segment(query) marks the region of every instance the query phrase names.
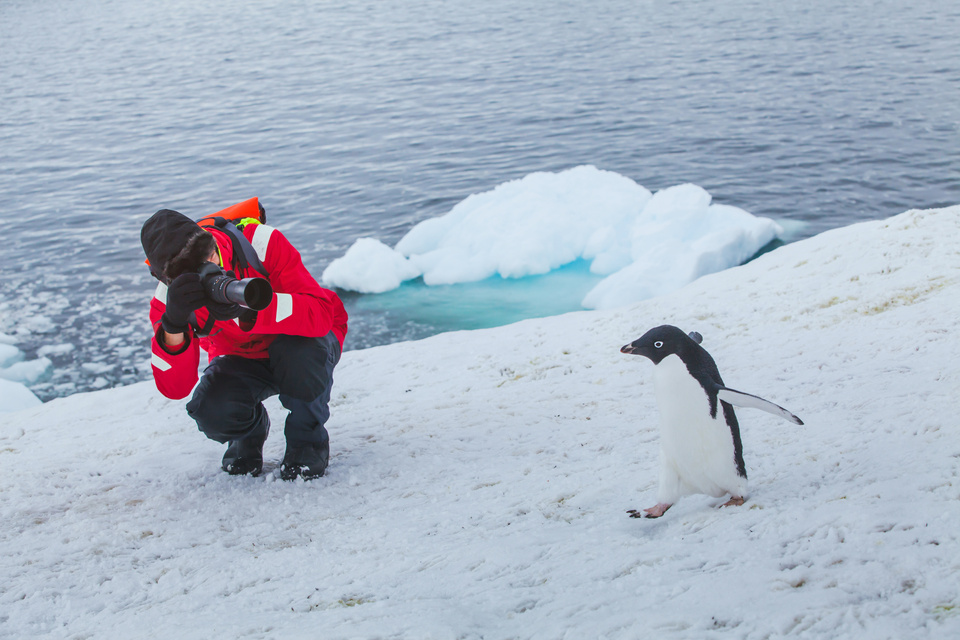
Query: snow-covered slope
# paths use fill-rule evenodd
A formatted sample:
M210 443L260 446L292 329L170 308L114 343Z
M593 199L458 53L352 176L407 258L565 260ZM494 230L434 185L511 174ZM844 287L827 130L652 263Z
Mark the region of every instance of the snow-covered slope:
M218 469L222 447L201 437L178 403L164 400L149 383L66 398L4 416L0 430L0 636L82 638L691 638L738 637L954 638L960 636L960 339L960 206L839 229L780 249L742 267L702 278L675 293L616 310L574 313L490 330L444 334L422 341L346 353L337 371L331 424L333 459L327 476L311 483L283 483L272 475L284 446L277 427L266 445L269 471L259 479L229 477ZM760 411L739 409L751 495L743 507L718 509L722 499L686 497L658 521L629 519L624 511L655 503L658 421L648 360L619 354L619 348L653 326L666 322L701 332L728 385L763 396L797 413L807 424L799 428ZM282 408L269 403L275 426L282 422Z

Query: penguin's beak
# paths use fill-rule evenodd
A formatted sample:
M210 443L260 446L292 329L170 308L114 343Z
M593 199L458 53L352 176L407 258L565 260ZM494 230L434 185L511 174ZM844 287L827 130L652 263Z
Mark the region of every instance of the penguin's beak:
M645 355L640 348L636 347L632 344L629 344L622 347L620 351L625 354L638 355Z
M655 362L657 362L652 356L650 346L642 344L642 340L637 340L622 347L620 351L625 354L642 356L650 359Z

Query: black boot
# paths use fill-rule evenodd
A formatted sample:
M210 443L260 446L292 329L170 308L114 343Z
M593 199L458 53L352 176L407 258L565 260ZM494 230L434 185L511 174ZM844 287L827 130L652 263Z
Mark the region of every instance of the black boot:
M285 454L280 466L281 480L294 480L298 477L309 480L323 476L329 460L329 443L318 444L306 443L288 443Z
M255 477L261 473L263 465L263 457L262 450L269 433L270 423L269 416L264 412L266 426L242 439L228 441L228 447L222 459L222 469L231 475L251 475Z

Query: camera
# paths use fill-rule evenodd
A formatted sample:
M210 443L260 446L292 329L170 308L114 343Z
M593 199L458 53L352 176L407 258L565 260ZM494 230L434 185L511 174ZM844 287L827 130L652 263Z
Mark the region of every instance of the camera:
M215 302L223 304L237 304L256 311L264 309L269 305L272 299L273 291L269 281L259 277L239 279L225 273L221 267L214 263L206 262L198 271L203 286L208 298Z

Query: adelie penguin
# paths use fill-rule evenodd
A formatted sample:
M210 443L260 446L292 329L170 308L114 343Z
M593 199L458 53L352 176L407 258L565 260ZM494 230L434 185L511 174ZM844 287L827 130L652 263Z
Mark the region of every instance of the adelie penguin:
M621 353L645 356L654 363L654 383L661 418L658 504L641 512L629 511L631 517L656 518L662 516L681 496L699 493L719 497L729 494L732 498L722 506L742 505L746 496L747 476L743 459L739 425L732 405L762 409L799 425L803 424L799 418L785 409L767 400L726 387L710 354L700 344L703 338L696 332L686 334L676 326L664 325L650 330L637 340L621 348Z

